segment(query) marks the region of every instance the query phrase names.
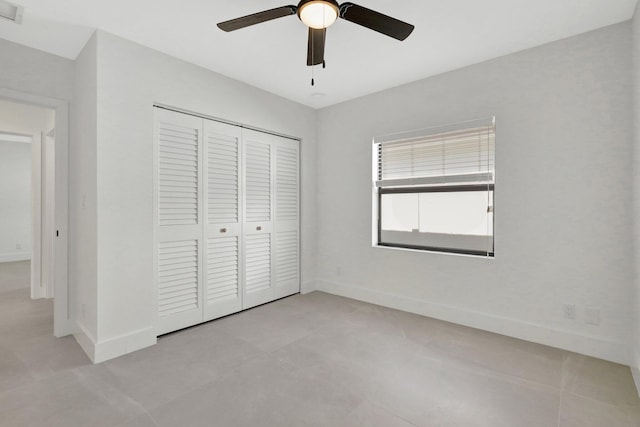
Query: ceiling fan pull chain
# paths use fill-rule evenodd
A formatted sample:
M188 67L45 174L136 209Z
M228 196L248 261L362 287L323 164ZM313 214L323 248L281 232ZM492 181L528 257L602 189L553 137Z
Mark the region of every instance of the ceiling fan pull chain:
M325 69L326 67L326 62L324 59L322 63L322 68Z

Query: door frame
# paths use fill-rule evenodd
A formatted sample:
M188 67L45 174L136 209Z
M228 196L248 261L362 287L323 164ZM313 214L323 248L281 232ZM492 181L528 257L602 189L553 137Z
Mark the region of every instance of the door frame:
M46 293L43 287L42 268L42 226L43 218L42 197L43 193L42 186L42 172L43 168L42 157L42 132L32 135L31 152L31 234L32 252L30 264L31 279L30 279L31 299L35 299L46 298Z
M42 163L41 174L42 196L41 199L42 212L41 219L41 226L43 231L41 241L41 265L45 267L41 270L41 278L45 281L43 289L45 298L54 298L56 293L53 286L55 270L55 260L53 257L55 253L55 244L57 239L53 230L56 230L55 222L55 132L55 127L46 133L42 131L41 136ZM50 157L53 157L53 188L48 181L51 172L49 167L50 161ZM53 152L51 151L50 146L53 146Z
M54 249L54 336L60 337L72 334L74 330L74 324L70 309L68 278L68 178L69 162L68 158L69 146L69 102L64 100L16 91L0 87L0 99L49 108L55 110L55 125L56 133L55 156L55 217L54 222L57 236L55 240Z

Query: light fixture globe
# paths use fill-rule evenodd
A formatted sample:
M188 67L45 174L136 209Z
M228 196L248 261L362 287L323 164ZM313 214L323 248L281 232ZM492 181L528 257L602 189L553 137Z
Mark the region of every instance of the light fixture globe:
M297 13L301 21L310 28L317 29L327 28L335 22L338 16L339 10L339 6L337 2L332 0L302 0L298 6Z

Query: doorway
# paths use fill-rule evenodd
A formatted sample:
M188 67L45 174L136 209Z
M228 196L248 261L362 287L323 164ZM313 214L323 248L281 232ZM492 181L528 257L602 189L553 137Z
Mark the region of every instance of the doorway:
M3 294L8 298L21 298L44 301L40 306L48 300L53 316L53 334L58 337L68 335L73 332L68 297L67 232L67 193L68 107L66 102L7 90L0 89L0 299Z

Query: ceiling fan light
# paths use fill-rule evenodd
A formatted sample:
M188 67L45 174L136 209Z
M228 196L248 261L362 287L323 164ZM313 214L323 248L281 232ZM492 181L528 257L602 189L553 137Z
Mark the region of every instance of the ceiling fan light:
M299 17L304 24L311 28L318 29L327 28L335 22L338 16L338 7L332 2L321 0L315 0L304 3L300 6L298 10Z

